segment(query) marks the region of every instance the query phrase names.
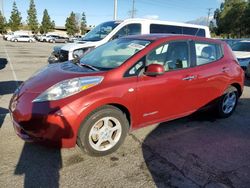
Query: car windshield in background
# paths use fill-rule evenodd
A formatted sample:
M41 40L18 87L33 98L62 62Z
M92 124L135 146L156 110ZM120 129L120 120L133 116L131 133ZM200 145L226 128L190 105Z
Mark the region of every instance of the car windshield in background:
M119 39L112 41L101 46L90 52L83 57L80 61L81 64L89 65L101 70L113 69L123 64L125 61L144 48L150 43L150 41L134 39Z
M120 24L120 22L114 21L109 21L111 22L106 22L101 24L97 26L88 33L87 32L86 36L81 39L83 41L97 41L101 40L107 36L116 26Z
M232 48L233 51L241 51L250 52L250 42L238 42L240 43L236 43Z

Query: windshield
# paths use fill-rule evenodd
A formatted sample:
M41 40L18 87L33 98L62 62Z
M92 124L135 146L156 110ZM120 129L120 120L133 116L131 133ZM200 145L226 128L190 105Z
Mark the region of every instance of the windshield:
M121 39L114 40L101 46L86 54L80 61L81 64L85 64L90 65L98 69L103 70L101 69L106 70L115 68L123 64L125 61L144 48L151 42L149 41L133 39L125 39L121 38Z
M237 43L232 47L233 51L241 51L250 52L250 42L240 42L238 43Z
M115 21L111 21L109 22L105 22L97 26L89 32L86 34L87 35L80 40L84 41L97 41L101 40L107 36L116 26L120 24L120 23Z

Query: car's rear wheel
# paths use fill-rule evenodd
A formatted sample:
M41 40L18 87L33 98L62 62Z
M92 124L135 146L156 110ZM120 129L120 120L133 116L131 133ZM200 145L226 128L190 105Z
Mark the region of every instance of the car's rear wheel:
M234 86L230 86L224 93L220 98L217 105L217 112L218 116L222 118L226 118L230 116L234 111L236 107L238 102L238 98L239 96L238 91Z
M107 155L117 150L124 140L128 132L129 124L125 114L117 108L113 106L107 105L96 110L89 115L83 123L79 129L77 143L79 147L90 155L95 156L102 156Z
M17 38L16 40L15 38L14 42L18 42Z

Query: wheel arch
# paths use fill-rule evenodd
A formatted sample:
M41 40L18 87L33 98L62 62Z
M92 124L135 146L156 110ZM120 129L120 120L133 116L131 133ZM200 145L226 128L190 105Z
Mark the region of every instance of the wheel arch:
M124 112L129 123L129 128L131 128L131 124L132 126L131 121L132 117L131 119L131 114L127 107L124 106L124 105L116 103L110 103L105 105L110 105L115 107L119 109L123 112Z
M232 83L231 86L233 86L237 89L239 96L239 98L242 94L242 88L240 84L236 83Z

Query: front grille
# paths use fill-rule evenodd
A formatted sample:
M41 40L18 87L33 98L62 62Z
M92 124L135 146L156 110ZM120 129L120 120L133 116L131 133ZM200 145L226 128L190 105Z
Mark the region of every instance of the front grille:
M68 56L69 52L64 50L60 50L59 55L59 61L61 62L68 61Z

